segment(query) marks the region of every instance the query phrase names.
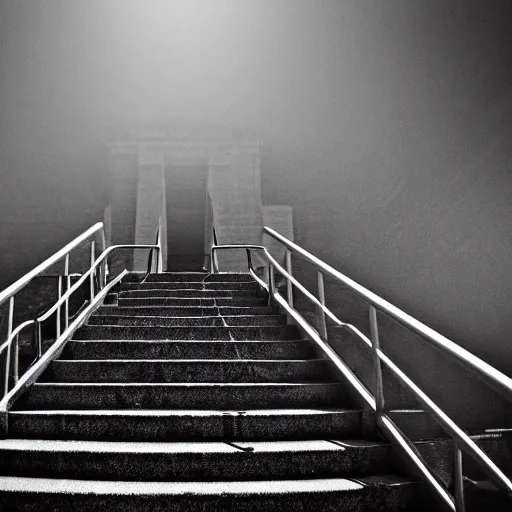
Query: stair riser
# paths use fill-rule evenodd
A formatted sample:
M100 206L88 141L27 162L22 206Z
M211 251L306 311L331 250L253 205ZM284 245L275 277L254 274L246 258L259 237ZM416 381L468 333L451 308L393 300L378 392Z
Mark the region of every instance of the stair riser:
M157 289L155 290L147 290L125 291L119 293L119 298L156 298L160 297L167 298L248 298L252 297L259 298L266 298L267 294L259 290L251 290L247 291L243 290L182 290L184 289L166 290Z
M268 302L266 298L250 297L237 297L232 299L230 298L172 298L118 298L118 306L123 307L128 307L149 306L154 307L163 306L210 307L214 306L223 307L244 307L267 306Z
M56 512L82 511L165 512L292 512L320 510L327 512L395 512L399 510L406 510L407 503L411 501L415 488L409 485L385 488L367 488L348 491L342 491L311 493L288 493L267 495L262 493L257 495L242 494L238 495L209 495L205 496L157 494L149 495L129 495L73 494L57 493L47 494L23 492L1 493L0 498L6 510L17 512L35 511L33 504L37 503L38 509Z
M264 306L258 307L225 307L221 308L215 307L188 307L184 306L180 307L114 307L100 307L97 311L98 315L129 316L154 316L163 317L167 316L171 317L204 316L233 316L237 315L248 316L257 316L274 315L279 314L278 308Z
M224 453L108 453L4 450L0 454L0 472L13 476L77 479L157 481L176 480L182 481L189 480L198 481L268 479L286 479L299 478L313 475L317 478L342 477L350 476L354 477L388 470L388 448L384 446L376 446L371 448L352 448L345 451L313 451L293 453L261 452L256 453L239 451Z
M309 341L286 342L236 342L232 341L222 342L149 342L145 341L109 342L109 343L90 341L79 342L71 341L67 345L62 357L66 359L200 359L306 359L316 357L313 345Z
M229 289L233 290L260 291L262 287L256 282L210 282L155 282L133 283L121 283L121 291L156 289L168 290L179 289L202 290L220 290Z
M346 412L311 416L307 415L258 416L236 415L228 414L221 416L175 416L164 418L148 416L144 417L92 416L80 416L63 414L44 416L37 414L30 416L11 414L9 418L9 436L18 438L47 439L133 441L233 441L304 439L350 438L360 435L361 427L361 414L355 410Z
M286 317L282 316L257 316L205 317L188 318L184 317L132 317L107 315L105 316L93 316L88 320L88 325L140 326L204 326L213 327L234 326L273 326L286 325Z
M75 334L73 339L82 340L142 340L146 339L161 340L275 340L289 340L298 339L298 333L296 327L124 327L102 326L86 326L79 329Z
M346 393L341 385L288 386L284 385L268 386L192 386L137 386L126 385L112 386L105 385L91 386L83 386L79 385L59 386L35 384L28 391L17 403L17 408L42 410L47 409L178 409L186 408L208 410L213 406L219 409L246 409L320 407L337 407L346 405Z
M146 283L155 282L232 282L254 283L254 279L252 275L245 273L219 274L189 273L184 272L182 273L149 274L145 280Z
M157 383L170 382L248 382L307 382L328 380L327 371L322 361L293 362L245 362L241 361L223 362L154 362L150 361L138 362L86 362L70 363L57 361L40 377L39 382L72 382L76 383L85 382L114 382L118 383L151 382Z

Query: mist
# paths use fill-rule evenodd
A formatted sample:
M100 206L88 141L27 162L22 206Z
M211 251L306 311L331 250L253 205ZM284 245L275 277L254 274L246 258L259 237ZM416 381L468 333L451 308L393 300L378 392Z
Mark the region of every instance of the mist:
M264 204L292 204L297 241L332 265L458 339L487 319L501 327L486 336L505 338L510 326L504 324L512 298L510 217L512 208L510 129L512 125L511 10L510 1L446 0L235 0L153 0L149 2L130 0L1 0L0 9L0 284L7 285L101 217L110 185L103 145L129 130L153 126L228 128L253 136L263 142L262 187ZM462 314L470 322L452 323L453 316Z

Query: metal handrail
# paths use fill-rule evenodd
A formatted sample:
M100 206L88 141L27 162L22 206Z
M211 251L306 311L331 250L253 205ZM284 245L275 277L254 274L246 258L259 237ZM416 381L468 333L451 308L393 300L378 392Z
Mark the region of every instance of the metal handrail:
M0 346L0 356L7 347L7 352L5 368L5 387L4 396L8 391L8 385L10 373L11 346L13 341L17 336L21 330L30 325L35 325L36 331L36 346L37 354L36 359L42 358L42 347L41 326L42 322L46 321L56 312L56 325L57 339L61 334L61 326L60 311L63 305L68 303L70 297L88 280L90 281L91 291L90 299L92 302L96 295L95 291L94 278L98 268L103 269L109 255L114 251L121 249L145 249L156 250L159 258L160 254L160 247L157 245L115 245L104 250L92 264L90 268L86 271L74 285L68 288L65 292L50 309L35 319L25 322L12 331L9 335L7 341ZM67 330L69 322L68 309L66 306L64 321ZM102 279L99 284L100 291L106 286L106 282ZM17 371L16 369L14 383L16 384L18 380ZM17 370L18 362L18 352L15 361ZM104 273L103 278L107 277Z
M150 249L159 251L159 245L131 245L127 244L125 245L115 245L108 248L95 260L93 264L70 289L67 290L60 298L49 310L39 317L37 318L37 322L42 322L46 320L73 294L93 273L104 260L114 251L120 249Z
M79 313L73 321L59 337L55 341L45 354L32 366L28 370L19 380L17 384L0 400L0 436L5 433L1 431L7 424L5 417L8 411L14 402L26 389L30 385L34 383L37 379L45 370L52 361L58 357L73 334L87 319L100 304L110 290L122 280L127 273L126 269L102 288L91 300L87 307Z
M30 320L25 322L24 322L15 328L8 338L0 347L0 356L6 348L7 350L6 359L6 363L4 379L4 396L8 393L9 385L10 372L11 350L12 343L15 338L16 340L16 349L19 350L18 341L18 337L22 330L24 330L26 327L34 325L37 322L34 320ZM19 374L19 365L18 352L16 355L14 373L14 383L16 384L18 380Z
M93 261L96 247L96 236L99 232L101 250L105 249L106 245L104 227L104 223L100 222L95 224L39 265L20 278L0 293L0 306L8 301L9 303L7 318L7 338L10 338L13 330L14 313L15 295L29 284L31 280L38 276L64 258L64 274L68 289L70 286L70 276L69 272L70 252L85 242L90 241L91 260ZM62 284L62 274L59 277L59 296L60 296ZM101 272L106 276L107 268L105 267Z
M507 398L512 399L512 379L470 352L387 301L346 276L299 246L268 227L264 227L264 231L273 238L284 245L287 249L301 257L313 265L316 269L342 283L359 296L379 310L429 341L436 347L448 353L456 359L464 363L488 380L496 387L500 388Z
M288 312L320 346L320 347L355 388L366 403L376 413L379 426L399 444L422 477L426 480L441 502L450 510L464 511L464 503L462 476L462 452L466 453L477 462L497 485L508 493L512 493L512 483L507 477L463 430L458 426L410 379L381 351L379 344L376 307L372 300L370 307L370 320L372 335L371 341L355 327L338 319L325 305L322 270L336 279L338 272L283 237L278 235L291 245L286 247L291 250L296 247L308 256L308 260L318 267L320 300L312 294L271 256L264 246L245 244L232 244L212 247L212 261L216 251L220 249L246 249L249 256L251 250L262 251L269 264L267 284L257 277L252 268L251 261L248 256L249 271L269 291L269 302L272 297ZM410 390L424 407L456 442L455 475L456 486L454 499L441 485L426 465L412 443L400 431L389 417L384 414L384 401L382 381L381 361L385 364L404 386ZM357 377L351 372L330 347L293 307L293 298L290 292L291 284L295 286L311 300L322 313L321 326L323 337L327 339L325 320L325 314L338 325L349 329L372 350L374 357L374 368L376 380L377 396L373 397ZM273 273L275 269L286 278L288 285L288 302L275 290ZM212 272L218 272L216 265L212 263ZM287 267L290 260L287 253Z
M101 222L95 224L46 260L37 266L5 289L0 294L0 306L26 286L30 281L61 260L74 249L91 238L97 233L104 230L104 224Z

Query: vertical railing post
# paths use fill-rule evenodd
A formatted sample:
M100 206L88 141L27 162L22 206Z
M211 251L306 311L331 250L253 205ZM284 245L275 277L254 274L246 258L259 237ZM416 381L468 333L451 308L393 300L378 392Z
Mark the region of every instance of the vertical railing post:
M465 512L464 486L463 473L463 467L462 452L455 443L454 450L454 490L455 506L456 512Z
M246 249L247 259L249 273L251 271L253 271L253 266L251 253L250 249Z
M274 292L275 288L274 271L274 270L273 266L271 262L269 262L268 269L268 303L269 307L271 305Z
M158 273L159 269L159 261L160 257L159 255L160 251L160 250L159 246L156 250L151 249L151 273Z
M326 316L323 307L325 307L325 293L324 280L322 272L317 271L317 279L319 300L323 308L318 307L318 318L321 338L322 337L326 342L328 337L327 331Z
M11 352L11 347L12 343L9 343L7 347L6 356L5 370L4 385L4 397L9 391L9 376L10 372Z
M294 307L293 294L293 285L290 279L287 276L287 302L292 309ZM285 253L286 270L291 277L292 274L291 251L286 248Z
M161 274L163 271L164 265L162 255L162 246L160 246L157 251L156 270L157 274Z
M42 323L37 320L36 319L35 328L36 346L37 356L38 361L42 356L42 328L41 324Z
M379 420L384 411L385 405L381 360L379 355L380 347L380 343L377 316L377 311L375 307L371 305L369 309L370 324L374 370L375 387L377 420Z
M90 274L90 281L89 279L90 287L90 300L92 301L95 295L94 276L94 272L93 270ZM90 246L90 267L91 269L93 265L95 260L95 242L96 241L92 240Z
M13 330L14 314L14 296L11 296L9 300L8 313L7 339L9 339L11 335ZM10 369L11 353L11 349L12 341L7 348L6 356L5 379L5 384L4 395L8 393L9 389L9 379Z
M263 269L263 280L267 285L268 288L270 284L269 277L269 273L268 266L264 266Z
M19 334L17 334L15 338L15 350L14 357L13 376L13 385L17 385L19 378Z
M56 313L56 339L60 338L61 330L61 306L60 304L57 308ZM61 275L59 275L58 280L58 301L61 299L62 295L62 286L63 280Z
M217 273L219 272L218 255L217 256L218 251L217 251L212 248L212 257L213 269L214 269L213 273Z
M64 273L66 280L65 293L71 286L71 279L69 273L69 264L70 258L68 253L65 258ZM67 297L64 302L64 329L66 330L69 326L69 297Z
M162 273L163 271L163 253L162 240L161 233L159 233L158 245L157 256L157 273Z
M210 256L210 262L209 260L210 267L210 273L213 274L215 273L214 262L213 257L214 259L214 253L215 251L212 245Z
M9 300L8 313L8 321L7 338L9 338L12 333L13 328L14 314L14 296L11 296Z
M106 284L107 263L105 258L103 262L99 268L99 288L101 291ZM100 255L106 250L106 241L105 228L102 228L100 235Z

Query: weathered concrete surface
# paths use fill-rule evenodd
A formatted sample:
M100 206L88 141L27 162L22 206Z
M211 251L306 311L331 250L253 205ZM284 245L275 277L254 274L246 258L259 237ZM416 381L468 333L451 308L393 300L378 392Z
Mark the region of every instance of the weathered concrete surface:
M133 441L209 441L232 440L230 441L297 439L356 438L360 432L360 412L356 409L310 409L245 410L241 411L225 410L128 410L94 411L83 410L71 411L15 411L10 413L9 420L11 436L24 439L67 439Z
M315 348L312 343L304 340L293 341L186 341L144 340L140 341L130 340L124 341L112 340L108 342L92 340L88 341L70 341L66 347L62 357L77 359L199 359L267 359L271 358L278 359L311 358L316 356Z
M390 448L387 444L356 440L349 440L333 443L328 441L314 440L259 442L240 441L233 445L223 442L182 442L162 443L82 441L34 440L0 440L0 471L13 476L35 477L44 472L45 477L96 480L175 481L200 480L211 481L267 479L298 479L313 476L319 478L348 477L354 478L387 471Z
M135 482L146 481L155 486L162 481L199 481L195 491L218 480L221 487L243 481L245 490L262 478L278 480L281 490L270 500L260 500L256 491L227 501L230 506L262 504L284 509L288 506L282 483L295 479L299 485L293 492L299 507L309 507L310 498L304 487L305 478L314 478L315 504L323 501L328 508L332 491L322 490L328 478L330 487L342 477L350 477L361 494L351 496L335 491L337 510L369 509L397 512L410 501L411 480L391 476L391 447L388 443L363 438L368 412L353 408L349 387L339 379L311 341L300 339L300 333L275 306L253 306L267 297L242 274L233 281L208 280L187 282L167 273L168 281L158 282L158 275L141 287L133 276L110 296L110 305L101 307L74 335L57 361L53 361L39 379L17 402L6 418L5 433L12 438L0 442L0 472L10 476L0 478L0 493L5 504L13 493L18 496L17 506L24 508L24 495L12 488L24 482L24 492L31 488L30 478L44 476L56 482L63 477L72 486L77 480L87 485L118 480L118 489L129 494ZM54 510L67 501L65 496L44 494ZM86 502L89 510L111 498L97 493ZM180 508L179 493L166 488L167 505L177 499L175 510ZM141 489L135 489L123 506L138 504ZM189 493L187 506L201 507L204 503ZM229 306L196 307L195 302L213 304L225 301ZM155 301L171 301L175 305L155 307ZM83 488L73 496L80 501ZM242 299L246 307L233 306ZM146 496L157 510L160 505Z
M3 477L0 481L0 492L6 505L13 511L30 511L36 501L41 506L57 512L72 510L122 510L132 512L168 511L170 507L178 512L207 511L215 510L225 512L258 512L262 510L274 512L287 511L307 511L319 507L328 512L394 512L407 510L408 505L419 511L421 503L413 499L418 488L409 478L392 476L378 480L361 479L361 484L345 479L328 479L243 482L220 482L160 483L132 482L120 489L119 482L58 480Z
M327 407L346 406L346 391L342 385L335 383L309 383L279 384L270 383L252 384L227 383L198 384L194 383L172 384L153 383L149 384L103 383L79 384L35 383L17 403L16 409L26 409L43 410L48 408L57 409L155 409L183 408L183 403L194 409L209 409L214 402L219 409L277 408L282 407L286 408L299 407L308 402L318 407Z
M224 326L267 326L286 325L287 321L286 317L279 315L268 315L244 316L240 315L232 316L205 316L189 317L179 316L175 317L167 316L160 317L156 316L136 316L96 315L89 319L89 325L142 326L213 326L217 327Z
M186 359L184 360L146 360L142 361L92 360L62 360L54 361L40 378L38 382L91 383L105 382L110 383L186 383L227 383L231 382L250 383L280 382L284 383L303 382L320 382L330 380L323 360L243 360L239 359L219 360L194 360Z

